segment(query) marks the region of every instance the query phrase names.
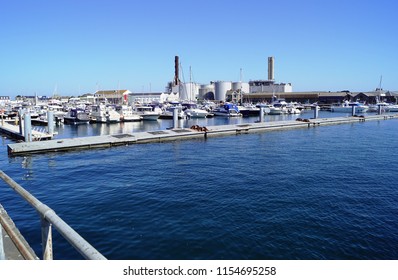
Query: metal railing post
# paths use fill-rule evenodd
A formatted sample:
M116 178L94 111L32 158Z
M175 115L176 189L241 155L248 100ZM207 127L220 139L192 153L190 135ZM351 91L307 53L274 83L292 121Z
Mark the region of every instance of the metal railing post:
M56 214L51 208L41 202L2 171L0 169L0 178L4 180L9 186L26 200L39 214L42 220L44 220L48 223L53 225L62 236L86 259L99 260L106 260L106 258L91 245ZM51 226L48 226L48 229L44 229L43 240L43 245L45 249L43 253L46 257L52 258L52 243ZM43 228L47 228L46 224Z
M42 244L43 260L53 260L53 255L52 236L52 226L42 215L40 216L41 222L41 228Z
M3 229L1 222L0 225L0 260L5 260L5 255L3 241L2 227Z

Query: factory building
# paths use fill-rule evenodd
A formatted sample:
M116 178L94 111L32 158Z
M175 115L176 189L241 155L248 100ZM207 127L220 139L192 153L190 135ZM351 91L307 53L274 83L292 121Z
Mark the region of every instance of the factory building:
M210 84L205 84L201 85L193 82L185 83L181 82L179 78L179 59L177 55L175 58L175 72L173 81L168 83L166 88L166 92L178 92L181 100L209 100L224 101L229 100L235 101L242 100L243 94L270 93L279 92L277 93L293 92L291 83L276 83L274 79L274 64L275 62L274 57L268 57L268 80L253 80L248 83L240 81L239 82L225 81L211 81Z

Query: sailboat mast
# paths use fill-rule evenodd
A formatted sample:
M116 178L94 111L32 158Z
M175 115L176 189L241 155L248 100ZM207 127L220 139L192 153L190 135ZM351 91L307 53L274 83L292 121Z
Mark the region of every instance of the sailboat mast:
M189 81L190 86L189 101L192 101L192 73L191 66L189 67L190 77L190 83Z

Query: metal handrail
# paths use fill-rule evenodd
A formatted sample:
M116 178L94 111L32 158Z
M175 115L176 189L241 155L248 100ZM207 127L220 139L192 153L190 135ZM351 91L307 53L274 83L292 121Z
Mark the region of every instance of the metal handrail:
M52 224L62 236L86 259L95 260L106 260L106 258L91 245L57 215L51 208L41 202L2 171L0 169L0 178L4 180L12 189L22 196L22 198L32 205L35 210L38 211L41 220L43 248L43 259L53 259L52 248L52 238L51 229Z

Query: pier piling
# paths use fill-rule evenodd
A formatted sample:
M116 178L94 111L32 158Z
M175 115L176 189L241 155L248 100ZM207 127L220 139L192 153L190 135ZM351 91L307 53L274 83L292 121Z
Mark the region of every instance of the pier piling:
M48 130L48 134L53 135L54 133L54 112L52 111L48 111L47 114Z
M382 113L382 105L379 104L378 107L378 115L381 115Z
M352 107L352 116L356 115L355 114L355 106L354 105L350 106Z
M176 129L178 128L178 107L174 107L173 110L173 128Z
M259 118L259 122L264 122L264 107L260 107L260 111L259 115L260 113Z
M25 113L24 116L24 138L25 142L32 142L32 133L31 122L31 118L30 113Z
M22 119L22 110L20 110L22 109L18 110L18 117L19 133L21 135L23 135Z
M319 105L318 107L317 105L313 107L314 111L314 117L312 118L317 119L319 115Z

